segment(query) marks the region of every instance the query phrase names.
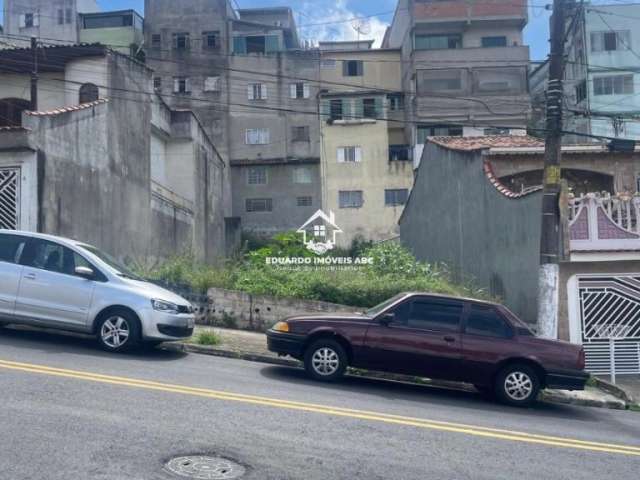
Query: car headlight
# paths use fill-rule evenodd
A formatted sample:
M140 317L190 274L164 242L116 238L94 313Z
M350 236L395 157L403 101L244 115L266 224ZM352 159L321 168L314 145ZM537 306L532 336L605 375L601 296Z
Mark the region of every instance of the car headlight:
M272 328L272 330L285 333L290 331L290 328L288 323L283 321L280 321L275 324Z
M154 310L165 313L175 314L179 313L179 309L178 305L170 302L159 300L151 300L151 303Z

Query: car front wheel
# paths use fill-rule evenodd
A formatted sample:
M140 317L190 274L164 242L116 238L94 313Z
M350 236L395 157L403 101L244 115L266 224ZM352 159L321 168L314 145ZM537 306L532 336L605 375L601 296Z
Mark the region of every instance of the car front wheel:
M304 365L307 372L313 379L324 381L334 381L342 377L347 367L348 362L346 353L341 344L334 340L330 339L319 339L313 343L306 349L304 359Z
M116 311L104 316L98 324L97 329L97 336L100 346L105 350L111 352L120 352L129 350L133 348L138 344L140 336L140 330L139 323L136 317L127 311Z
M540 380L536 371L528 365L520 364L513 364L506 367L497 375L495 387L498 398L509 405L518 406L528 406L536 401L540 388Z

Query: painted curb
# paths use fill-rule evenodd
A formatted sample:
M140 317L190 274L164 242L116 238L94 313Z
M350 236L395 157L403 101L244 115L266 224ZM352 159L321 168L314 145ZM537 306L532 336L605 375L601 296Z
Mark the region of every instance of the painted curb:
M212 347L183 343L171 343L161 347L168 350L201 354L256 362L281 366L296 367L301 368L301 362L294 360L244 352L238 352ZM475 391L473 386L462 383L426 379L417 382L414 377L384 373L380 373L357 370L351 370L348 374L365 378L380 379L408 384L450 389L471 392ZM559 390L546 390L540 393L539 399L546 402L567 405L571 405L623 410L627 409L627 401L620 399L616 401L591 399L581 399Z

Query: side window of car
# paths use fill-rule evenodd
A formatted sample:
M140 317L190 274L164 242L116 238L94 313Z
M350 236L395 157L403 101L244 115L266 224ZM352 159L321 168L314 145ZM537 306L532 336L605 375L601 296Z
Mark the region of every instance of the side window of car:
M11 234L0 234L0 261L10 263L18 263L20 256L22 253L26 240L26 238Z
M64 256L64 247L58 244L44 240L36 239L30 241L25 249L21 262L24 266L60 273L65 273Z
M466 321L465 334L491 337L506 338L512 336L512 331L510 327L495 309L494 307L490 306L472 305Z
M406 326L408 319L411 306L411 301L406 301L393 308L389 313L393 313L395 317L392 325L402 325Z
M463 305L461 302L424 299L412 301L411 309L408 320L408 327L434 331L444 331L449 332L454 331L458 331L460 327L460 321L463 310Z

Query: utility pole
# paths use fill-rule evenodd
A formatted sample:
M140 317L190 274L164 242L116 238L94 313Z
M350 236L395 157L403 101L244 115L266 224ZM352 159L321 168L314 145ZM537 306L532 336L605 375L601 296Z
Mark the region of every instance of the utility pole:
M544 164L539 276L538 315L538 333L544 337L557 338L558 312L559 263L561 254L561 244L559 200L561 189L561 160L563 85L565 59L564 54L566 13L573 0L554 0L551 27L549 73L547 90L546 131Z
M32 66L31 81L31 111L38 111L38 43L36 37L31 37Z

